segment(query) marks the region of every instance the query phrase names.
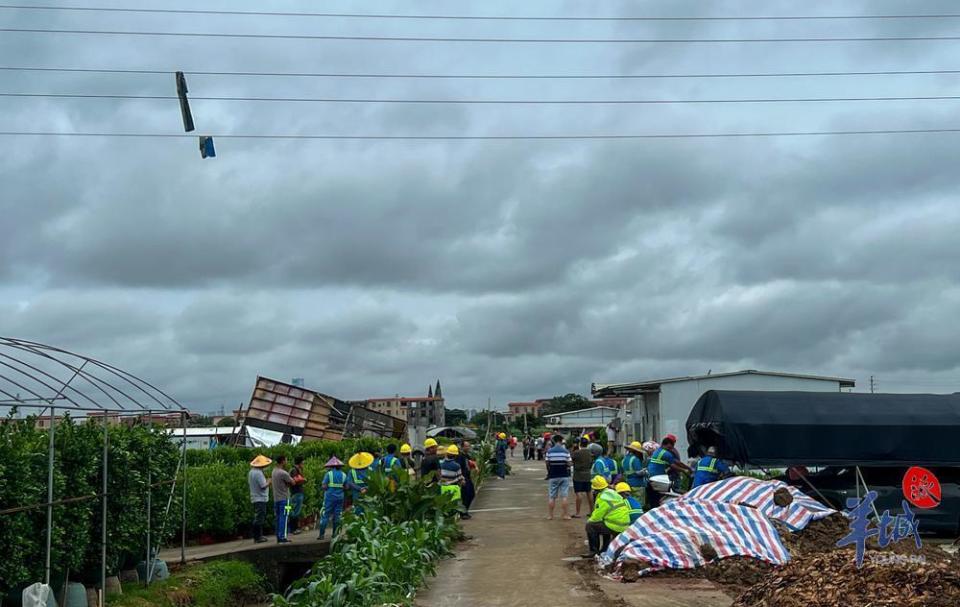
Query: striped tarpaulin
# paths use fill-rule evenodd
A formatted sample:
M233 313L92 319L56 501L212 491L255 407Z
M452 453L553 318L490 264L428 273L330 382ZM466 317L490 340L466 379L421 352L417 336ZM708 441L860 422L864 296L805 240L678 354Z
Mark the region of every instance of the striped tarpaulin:
M625 561L646 562L649 566L645 572L667 569L686 569L701 566L707 562L699 550L703 544L710 544L720 558L736 556L750 557L778 565L786 563L790 557L772 523L756 509L741 505L695 500L673 500L644 514L630 527L614 539L601 558L603 566L618 565Z
M811 521L821 519L837 512L820 503L797 489L779 481L766 481L744 476L737 476L700 486L690 491L680 498L681 501L692 500L738 504L754 507L767 517L784 523L793 531L803 530ZM774 493L781 488L786 488L793 497L793 502L786 507L778 507L774 501Z

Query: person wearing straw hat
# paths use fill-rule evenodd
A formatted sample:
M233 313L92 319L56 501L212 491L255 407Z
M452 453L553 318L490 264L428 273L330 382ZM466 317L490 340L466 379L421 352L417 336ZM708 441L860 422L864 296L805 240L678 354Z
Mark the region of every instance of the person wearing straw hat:
M271 464L272 460L263 455L259 455L249 463L251 468L248 474L248 482L251 502L254 508L254 517L252 527L253 539L255 543L262 543L268 541L263 536L263 527L265 522L269 497L270 480L266 478L263 469Z
M323 503L319 526L319 539L324 539L325 534L328 523L332 522L332 535L336 537L344 505L345 487L347 483L347 475L342 470L343 462L333 455L324 466L327 470L322 480L321 486L324 492Z
M347 487L351 492L352 507L355 514L362 515L363 510L359 503L359 496L367 492L367 478L370 467L374 461L374 456L368 452L360 452L355 454L347 461L351 469L348 475L347 483Z
M641 493L646 485L646 467L643 461L643 445L638 441L634 441L624 447L627 452L622 461L624 479L634 493L638 495Z

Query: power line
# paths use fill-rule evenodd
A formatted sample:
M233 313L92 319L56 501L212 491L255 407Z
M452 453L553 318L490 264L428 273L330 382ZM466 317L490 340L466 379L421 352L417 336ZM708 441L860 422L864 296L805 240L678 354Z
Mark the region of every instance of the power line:
M712 139L735 138L883 135L916 134L951 134L960 133L960 127L956 128L806 131L735 132L717 133L660 133L638 134L574 134L552 135L352 135L326 134L213 134L209 136L221 139L286 140L337 140L422 141L467 141L548 140L633 140L656 139ZM0 136L49 137L104 137L137 138L194 139L196 135L177 133L60 132L56 131L0 131Z
M63 34L89 35L220 38L294 40L405 42L501 43L586 43L590 44L609 43L619 44L626 43L816 43L914 41L960 41L960 36L906 36L884 37L804 37L782 38L575 38L519 38L463 37L399 36L369 36L241 33L137 31L116 30L46 29L30 28L0 28L0 32L14 33Z
M804 98L751 98L729 99L604 99L600 100L582 99L549 100L541 99L442 99L342 98L272 97L229 96L190 96L190 101L264 102L301 103L384 104L443 104L466 105L661 105L684 104L756 104L789 103L854 102L921 101L960 100L960 95L944 95L940 96L899 96ZM13 98L107 99L118 100L177 100L177 95L98 94L54 93L30 93L0 92L0 97Z
M830 71L731 73L644 74L473 74L359 73L331 72L280 72L179 70L188 75L205 76L273 77L348 78L397 79L537 79L595 79L686 79L729 78L810 77L863 76L910 75L943 75L960 74L960 69L940 69L933 70ZM177 70L141 69L77 68L15 66L0 66L0 71L123 74L169 75Z
M960 18L960 14L951 13L929 14L843 15L785 15L733 16L543 16L420 14L346 13L334 13L224 10L102 7L77 7L46 5L0 5L0 9L10 9L56 11L158 14L212 15L287 17L352 18L431 20L523 21L594 21L607 22L630 21L783 21L806 20L879 20Z

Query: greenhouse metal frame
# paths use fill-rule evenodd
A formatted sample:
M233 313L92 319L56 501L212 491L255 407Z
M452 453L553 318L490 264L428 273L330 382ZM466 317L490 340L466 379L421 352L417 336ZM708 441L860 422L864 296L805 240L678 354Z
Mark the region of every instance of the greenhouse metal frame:
M105 605L109 442L110 417L135 414L152 418L155 413L179 414L182 440L178 467L172 480L153 484L148 475L147 490L146 571L148 584L152 575L156 558L151 547L151 505L153 487L170 484L171 490L167 506L168 514L176 488L177 477L182 471L181 546L181 563L186 561L186 515L187 511L186 448L186 425L189 412L176 400L152 384L128 372L106 363L62 348L22 339L0 337L0 406L39 410L42 417L49 410L47 501L0 511L0 517L26 511L46 508L45 584L50 585L51 567L51 544L55 506L98 498L101 502L101 543L100 606ZM55 438L57 415L64 413L84 413L89 418L102 415L104 433L102 494L54 499Z

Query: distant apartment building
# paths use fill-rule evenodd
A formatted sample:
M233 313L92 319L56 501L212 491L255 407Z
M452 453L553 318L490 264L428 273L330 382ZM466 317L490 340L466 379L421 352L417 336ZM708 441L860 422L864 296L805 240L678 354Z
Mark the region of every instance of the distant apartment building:
M549 399L539 399L534 401L512 402L508 404L508 409L506 416L510 422L524 415L530 415L539 416L543 406L549 403Z
M366 407L378 412L407 421L408 425L430 427L441 426L445 425L445 402L443 397L441 384L438 379L435 391L433 386L429 386L427 396L409 397L402 397L398 395L393 397L368 399L364 401Z

